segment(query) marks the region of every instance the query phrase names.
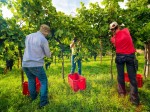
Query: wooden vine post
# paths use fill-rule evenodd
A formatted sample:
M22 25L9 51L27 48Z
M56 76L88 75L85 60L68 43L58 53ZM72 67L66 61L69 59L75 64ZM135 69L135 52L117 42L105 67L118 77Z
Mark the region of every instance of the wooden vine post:
M150 73L150 42L149 40L146 44L145 42L145 51L144 56L145 54L145 59L144 72L144 76L145 78L149 77Z

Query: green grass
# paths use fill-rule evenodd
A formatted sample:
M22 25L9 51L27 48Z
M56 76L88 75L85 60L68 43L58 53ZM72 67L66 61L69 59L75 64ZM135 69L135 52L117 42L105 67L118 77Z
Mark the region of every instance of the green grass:
M37 109L39 102L39 96L38 99L31 103L30 102L28 97L23 95L22 93L21 78L20 70L16 67L13 68L13 71L9 72L5 75L1 74L0 79L0 111L3 112L146 112L150 111L150 80L148 79L144 80L144 85L143 87L139 89L139 93L142 105L138 108L134 106L128 101L129 97L129 95L125 98L118 98L117 90L116 71L115 63L113 63L113 70L114 78L112 82L110 79L110 58L108 55L107 57L103 57L103 61L101 64L99 60L95 61L94 62L91 58L89 62L83 62L82 65L82 72L84 77L85 75L87 83L87 88L83 91L73 92L69 85L68 86L68 81L67 77L70 72L71 64L70 66L70 61L66 59L65 62L65 77L64 81L62 78L61 69L61 63L56 63L56 65L52 63L50 68L46 71L48 78L48 83L49 91L48 93L50 104L46 106L42 109ZM139 69L138 73L143 74L144 63L144 59L143 55L138 57L139 63ZM129 92L129 84L126 84L127 89ZM27 80L26 76L24 80Z

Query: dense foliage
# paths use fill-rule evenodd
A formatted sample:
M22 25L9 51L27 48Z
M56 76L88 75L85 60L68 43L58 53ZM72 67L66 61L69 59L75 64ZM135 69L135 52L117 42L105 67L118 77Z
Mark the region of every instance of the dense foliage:
M147 6L148 4L148 0L134 0L130 0L127 4L128 8L124 9L120 8L118 2L123 2L123 0L117 1L119 0L103 0L102 4L103 4L105 8L101 8L97 3L93 4L91 3L89 8L87 9L83 3L81 3L81 7L77 9L77 13L75 17L71 15L66 15L62 12L57 12L55 7L53 5L51 0L43 0L45 1L37 0L36 1L30 0L13 0L6 3L8 7L12 12L14 16L9 19L5 19L1 17L2 22L1 27L1 33L0 38L7 38L9 41L13 40L15 46L17 43L19 47L23 47L23 44L25 36L30 33L38 30L40 25L44 23L50 25L52 33L52 35L48 37L51 47L52 45L51 49L55 51L52 52L59 52L63 47L68 48L70 42L74 36L80 38L83 45L83 51L94 53L102 52L104 56L108 50L110 50L111 46L109 40L110 35L109 30L109 25L112 21L116 21L120 24L124 23L126 28L127 26L130 30L137 48L143 48L145 42L149 41L150 36L149 35L149 24L150 26L149 20L149 16L150 10ZM88 53L82 53L85 55ZM65 49L68 51L70 49Z

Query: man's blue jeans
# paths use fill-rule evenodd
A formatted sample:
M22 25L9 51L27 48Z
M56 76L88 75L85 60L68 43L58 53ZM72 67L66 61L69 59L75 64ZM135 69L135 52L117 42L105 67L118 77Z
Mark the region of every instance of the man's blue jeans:
M118 93L120 94L124 94L125 96L126 92L125 85L124 74L124 70L125 64L126 64L128 76L130 81L130 100L133 102L139 103L138 89L137 85L136 76L136 71L134 61L135 55L133 54L125 55L127 54L116 54L116 58L115 62L116 61L118 76Z
M40 106L42 106L46 104L47 102L48 104L48 82L46 74L43 67L23 67L23 69L27 76L28 80L28 86L31 98L33 99L31 100L35 100L37 96L36 87L36 76L40 81L41 85L40 92Z
M76 63L77 63L78 67L78 72L81 76L81 59L78 59L76 62L75 60L76 55L72 55L71 60L72 67L71 68L71 73L74 73L76 67Z

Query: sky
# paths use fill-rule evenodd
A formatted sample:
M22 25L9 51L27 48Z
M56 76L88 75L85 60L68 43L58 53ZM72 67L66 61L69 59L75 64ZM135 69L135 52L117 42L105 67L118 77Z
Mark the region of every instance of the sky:
M61 3L60 0L52 0L53 6L57 8L56 9L57 11L61 11L69 15L70 15L70 14L74 16L76 13L76 8L80 8L80 2L83 2L88 9L89 3L93 3L98 2L100 5L100 2L103 0L61 0ZM3 17L6 18L8 17L9 18L13 16L12 14L6 7L2 7L2 9ZM127 1L128 0L124 0L124 3L119 3L122 8L126 8L125 5L125 4Z
M76 8L79 8L80 6L80 2L83 2L84 3L87 8L89 6L87 5L91 2L94 2L92 3L102 1L100 0L61 0L61 3L60 0L52 0L53 4L56 8L57 11L61 11L66 13L67 14L76 13Z
M80 2L83 2L87 8L89 5L89 3L93 3L98 2L100 5L101 1L104 1L102 0L61 0L61 3L60 0L52 0L53 4L56 8L57 11L61 11L67 13L65 14L69 14L76 13L76 8L79 8L80 6ZM125 4L127 1L128 0L124 0L124 3L119 3L122 8L126 8L125 5Z

